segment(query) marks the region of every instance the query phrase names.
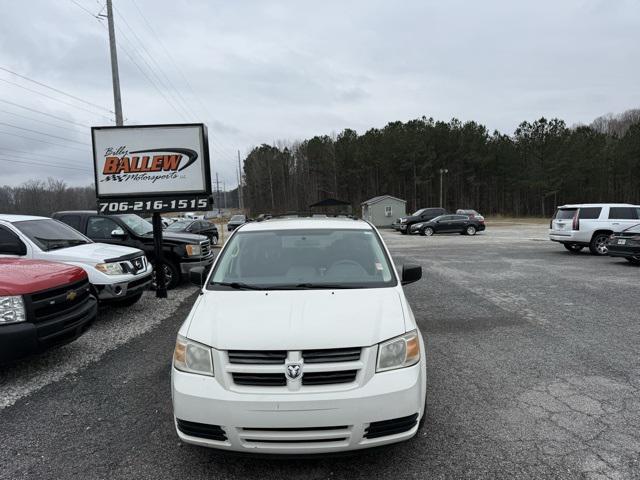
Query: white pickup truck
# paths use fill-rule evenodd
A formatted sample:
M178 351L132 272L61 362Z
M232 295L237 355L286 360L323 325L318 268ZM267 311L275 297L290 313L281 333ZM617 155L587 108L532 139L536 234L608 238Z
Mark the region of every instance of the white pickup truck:
M0 214L0 257L12 257L63 262L81 267L86 271L95 296L102 302L108 302L123 306L131 305L140 299L144 290L151 284L153 269L142 251L136 248L96 243L60 221L44 217Z

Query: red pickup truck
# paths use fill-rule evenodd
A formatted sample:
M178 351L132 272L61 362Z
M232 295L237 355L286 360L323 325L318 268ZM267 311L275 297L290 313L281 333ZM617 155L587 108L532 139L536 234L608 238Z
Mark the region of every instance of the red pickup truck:
M97 301L91 293L88 277L84 270L76 266L39 260L27 260L11 258L0 258L0 363L6 363L57 346L71 342L84 333L95 319L97 314Z

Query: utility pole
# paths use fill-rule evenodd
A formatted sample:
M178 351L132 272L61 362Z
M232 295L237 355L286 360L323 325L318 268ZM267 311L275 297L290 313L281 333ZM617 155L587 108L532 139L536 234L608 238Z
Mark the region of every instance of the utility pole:
M114 21L112 5L112 0L106 0L106 4L108 21L108 27L111 63L113 90L116 126L123 126L123 118L121 100L121 96L117 55L115 33Z
M440 174L440 206L442 209L443 205L443 175L448 173L448 169L444 169L442 168L439 170Z
M219 212L221 207L220 202L220 196L219 183L218 174L216 171L216 204L218 208L218 210Z
M237 151L238 155L238 194L239 208L242 209L244 208L243 201L243 197L242 176L242 172L240 156L240 152L239 150Z
M227 200L226 181L225 183L223 179L223 195L225 210L227 207Z

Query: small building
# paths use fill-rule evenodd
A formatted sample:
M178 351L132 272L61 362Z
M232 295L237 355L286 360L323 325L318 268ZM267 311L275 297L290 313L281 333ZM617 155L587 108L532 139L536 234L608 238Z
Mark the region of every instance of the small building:
M352 211L351 205L349 202L333 198L327 198L308 206L312 214L339 215L351 215Z
M390 227L396 218L406 216L406 201L389 195L383 195L369 199L361 204L362 210L362 218L370 222L377 227Z

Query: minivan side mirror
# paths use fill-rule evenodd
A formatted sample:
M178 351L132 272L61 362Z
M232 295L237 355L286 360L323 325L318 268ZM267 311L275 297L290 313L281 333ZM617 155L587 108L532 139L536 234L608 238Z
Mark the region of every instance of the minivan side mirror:
M205 267L195 267L189 271L189 279L191 283L201 288L205 284L206 276Z
M403 286L417 281L422 278L422 268L420 265L406 264L408 265L403 265L402 270L402 278L401 282Z

